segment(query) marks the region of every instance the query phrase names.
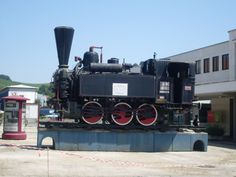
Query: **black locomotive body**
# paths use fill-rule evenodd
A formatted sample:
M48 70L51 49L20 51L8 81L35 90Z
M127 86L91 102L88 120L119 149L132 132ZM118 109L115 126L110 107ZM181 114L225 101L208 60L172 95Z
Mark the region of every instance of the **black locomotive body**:
M72 71L68 69L68 61L74 30L69 27L56 27L55 32L59 62L59 67L53 76L53 81L55 96L53 100L55 109L61 113L61 118L71 118L80 124L100 124L108 127L111 125L123 126L127 125L142 126L142 127L157 126L165 124L186 125L190 124L192 103L194 96L195 69L194 64L164 60L149 59L143 62L139 65L134 66L126 63L120 64L118 59L114 58L109 59L107 63L102 63L102 56L99 61L99 54L93 50L97 47L90 47L89 51L84 54L83 60L79 59L77 64Z

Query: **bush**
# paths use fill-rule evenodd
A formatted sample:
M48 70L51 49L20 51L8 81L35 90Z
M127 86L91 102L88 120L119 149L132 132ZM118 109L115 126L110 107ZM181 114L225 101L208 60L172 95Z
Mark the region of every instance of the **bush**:
M212 125L208 127L207 126L206 131L207 133L212 136L223 136L225 132L224 131L224 130L221 126L217 125Z

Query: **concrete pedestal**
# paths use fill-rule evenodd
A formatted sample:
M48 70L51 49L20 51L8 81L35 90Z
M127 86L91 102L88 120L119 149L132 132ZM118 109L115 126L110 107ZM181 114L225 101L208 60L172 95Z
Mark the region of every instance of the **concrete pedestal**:
M208 139L208 135L205 133L183 132L179 132L173 131L167 132L151 131L131 130L127 131L121 130L114 130L110 131L104 130L97 130L75 129L50 129L42 128L38 130L37 145L39 147L43 147L42 143L43 139L48 137L52 138L53 142L54 149L61 150L100 151L116 151L139 152L150 152L173 151L207 151Z

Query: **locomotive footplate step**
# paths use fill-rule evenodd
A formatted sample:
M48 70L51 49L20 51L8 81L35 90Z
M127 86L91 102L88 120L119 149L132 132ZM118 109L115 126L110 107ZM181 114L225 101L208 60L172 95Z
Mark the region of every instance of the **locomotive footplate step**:
M208 139L207 133L199 132L200 133L192 132L181 132L173 131L161 132L157 130L146 131L144 130L131 130L127 131L119 130L111 130L95 129L91 130L80 128L73 129L57 128L38 128L37 147L44 147L43 140L46 138L52 138L53 148L57 150L92 151L106 151L141 152L152 152L175 151L207 151Z

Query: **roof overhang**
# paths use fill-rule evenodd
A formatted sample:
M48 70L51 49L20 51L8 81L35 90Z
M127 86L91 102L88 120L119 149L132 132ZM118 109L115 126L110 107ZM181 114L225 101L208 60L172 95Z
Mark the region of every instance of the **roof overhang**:
M11 96L3 97L4 100L10 100L19 101L23 101L30 100L30 99L20 96L12 95L14 96Z
M236 81L229 81L227 82L223 82L207 84L196 85L195 88L195 95L202 98L206 98L208 99L214 97L224 96L233 97L231 96L236 96Z

